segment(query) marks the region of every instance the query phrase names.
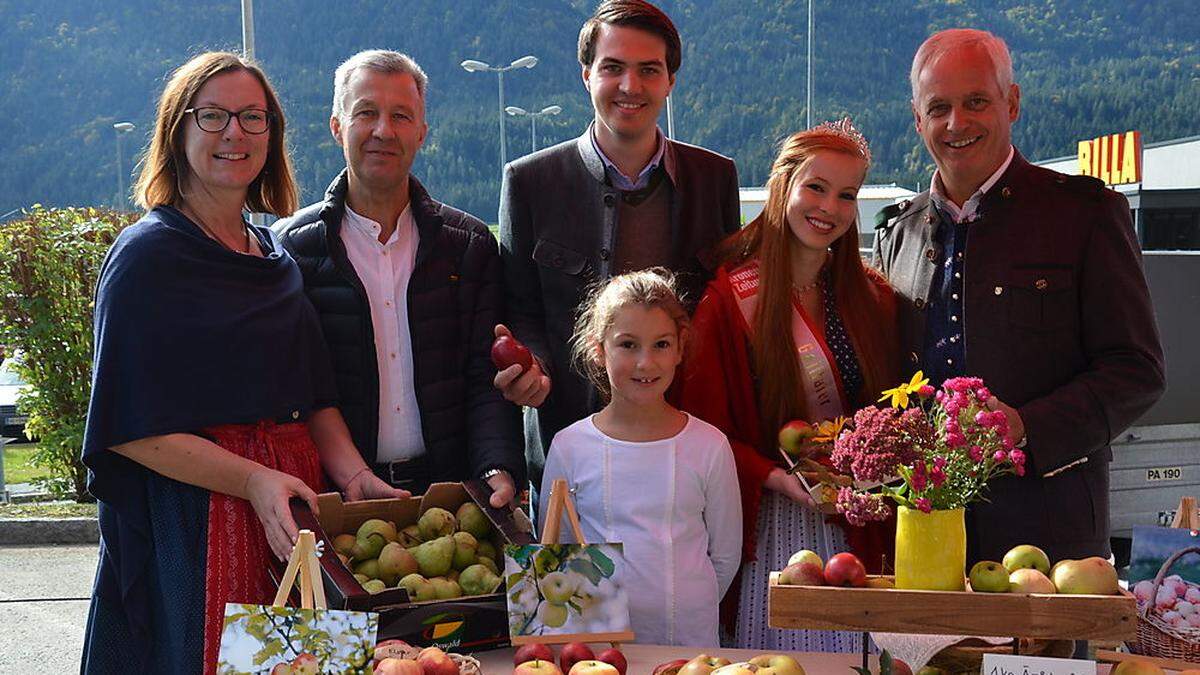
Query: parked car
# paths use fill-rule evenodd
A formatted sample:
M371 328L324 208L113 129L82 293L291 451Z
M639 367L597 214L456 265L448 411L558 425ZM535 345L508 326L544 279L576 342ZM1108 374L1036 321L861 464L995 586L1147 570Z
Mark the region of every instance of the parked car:
M21 379L13 367L13 358L6 358L0 365L0 432L3 436L21 441L29 440L24 429L29 417L17 410L17 399L20 392L29 386Z

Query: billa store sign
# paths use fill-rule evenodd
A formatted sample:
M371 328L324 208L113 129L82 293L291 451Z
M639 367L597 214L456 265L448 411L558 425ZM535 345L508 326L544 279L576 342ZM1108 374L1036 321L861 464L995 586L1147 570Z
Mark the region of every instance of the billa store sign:
M1128 131L1122 134L1112 134L1078 142L1078 163L1080 174L1098 178L1108 185L1140 183L1142 179L1142 139L1139 131Z

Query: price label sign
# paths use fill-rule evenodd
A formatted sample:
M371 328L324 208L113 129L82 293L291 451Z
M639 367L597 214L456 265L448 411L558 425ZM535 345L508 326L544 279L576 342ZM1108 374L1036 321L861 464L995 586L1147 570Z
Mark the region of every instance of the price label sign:
M1037 657L1017 655L985 653L981 671L982 675L1096 675L1096 662L1088 660Z

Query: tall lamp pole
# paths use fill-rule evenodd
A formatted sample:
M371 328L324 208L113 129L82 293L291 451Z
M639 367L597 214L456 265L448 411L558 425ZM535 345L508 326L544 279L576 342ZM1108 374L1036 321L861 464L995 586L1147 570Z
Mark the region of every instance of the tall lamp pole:
M114 123L113 127L116 132L116 163L117 185L117 195L114 201L114 210L122 210L128 207L127 195L125 194L123 164L123 157L122 146L123 136L134 129L135 125L130 122L125 121Z
M519 68L532 68L539 62L536 56L528 55L512 61L508 66L493 66L482 61L467 59L460 64L467 72L494 72L498 74L499 88L499 113L500 135L500 167L502 172L507 160L507 147L505 125L504 87L504 72Z
M504 109L509 115L518 116L526 116L530 118L531 124L531 152L536 152L538 148L536 129L537 118L561 114L562 108L557 105L550 105L537 112L530 112L516 106L509 106Z

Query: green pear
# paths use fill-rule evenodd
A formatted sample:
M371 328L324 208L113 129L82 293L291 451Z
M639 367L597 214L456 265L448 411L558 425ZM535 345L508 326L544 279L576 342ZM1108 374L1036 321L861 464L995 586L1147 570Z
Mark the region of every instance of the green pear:
M434 587L437 599L451 599L461 597L463 593L461 588L457 582L443 577L435 577L429 581Z
M348 557L353 555L352 551L356 541L355 535L351 534L340 534L334 538L332 543L335 551Z
M474 502L466 502L457 509L456 516L460 530L470 533L477 539L482 539L490 534L492 530L492 526L488 518Z
M396 580L418 571L419 567L414 556L400 544L396 542L391 542L386 545L381 552L378 559L379 578L389 585L394 584Z
M483 565L498 576L500 573L498 565L493 559L481 556L477 556L475 563Z
M382 581L378 579L371 579L361 586L373 595L381 592L387 589L387 585Z
M480 539L477 538L478 542L476 553L477 556L486 557L498 562L500 559L497 553L497 548L490 540Z
M408 592L410 600L416 602L436 599L436 588L431 582L421 575L413 573L408 575L401 579L397 585L398 588L405 588Z
M351 557L356 561L362 561L377 558L382 549L388 542L384 536L376 532L371 532L363 537L357 538L352 550Z
M449 511L437 507L433 507L425 511L418 520L418 527L423 538L426 542L439 537L450 535L456 531L458 525L455 518Z
M453 568L457 570L461 570L476 562L476 558L477 542L474 536L467 532L460 531L453 534L456 547L452 563Z
M397 534L396 529L393 523L379 519L369 519L362 524L359 528L356 535L356 539L361 540L365 539L369 534L378 534L385 538L385 543L397 540Z
M450 536L443 536L419 545L413 553L422 575L429 577L445 575L451 569L456 547L455 540Z
M468 567L461 572L459 578L459 584L464 594L469 596L490 594L494 592L501 582L500 578L484 565L476 564Z
M380 577L377 559L373 558L359 563L353 568L354 573L364 575L372 579L376 579Z
M424 539L417 524L413 524L403 528L398 535L398 541L407 548L412 548L424 542Z

